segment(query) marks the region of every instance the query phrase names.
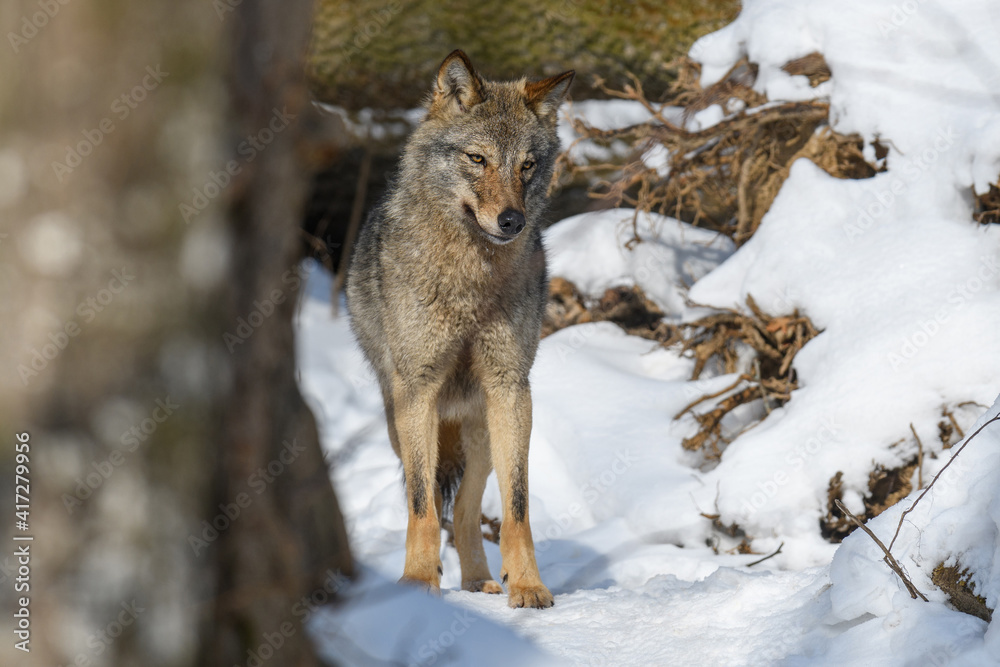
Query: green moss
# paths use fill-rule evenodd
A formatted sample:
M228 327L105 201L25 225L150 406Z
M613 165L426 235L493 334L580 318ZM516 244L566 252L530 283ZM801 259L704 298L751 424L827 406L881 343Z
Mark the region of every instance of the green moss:
M698 37L722 27L739 12L739 0L681 0L669 3L639 2L601 2L597 0L514 0L501 4L389 0L319 0L309 61L313 89L318 98L353 109L365 107L413 107L427 91L438 64L452 49L463 48L487 77L503 78L553 75L572 68L579 74L573 93L577 99L600 96L591 83L597 74L616 85L626 80L626 71L638 75L652 99L664 94L673 77L664 65L686 52Z
M932 571L932 582L944 591L949 597L951 603L957 610L980 618L987 622L991 622L993 610L987 607L985 598L975 594L974 586L970 580L971 573L967 570L961 570L956 566L945 567L943 562Z

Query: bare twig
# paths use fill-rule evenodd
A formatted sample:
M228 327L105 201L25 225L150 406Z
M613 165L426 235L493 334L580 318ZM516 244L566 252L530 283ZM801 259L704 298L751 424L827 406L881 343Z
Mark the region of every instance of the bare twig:
M753 362L755 373L755 378L759 384L760 393L763 405L767 414L770 415L771 409L768 400L768 396L764 386L760 366L759 358L755 358Z
M590 125L581 117L570 115L570 122L577 137L610 148L610 157L585 158L576 150L572 161L565 152L558 162L559 178L579 179L589 185L589 195L605 199L610 206L628 206L640 212L655 212L724 233L740 245L752 236L796 160L802 156L810 160L837 178L867 178L880 168L864 159L864 140L858 135L844 136L831 131L828 126L829 104L822 101L798 102L770 102L753 88L758 68L744 59L735 64L725 77L705 90L700 87L696 67L688 60L677 64L678 79L671 89L671 109L648 100L640 80L635 77L617 91L598 78L597 86L610 97L634 101L646 109L651 118L624 128L603 129ZM724 109L727 116L706 127L688 123L693 115L715 104ZM651 165L645 155L654 147L660 150L667 170ZM680 116L675 115L677 106L684 107Z
M676 420L709 399L715 399L715 407L694 416L700 427L698 433L684 440L683 447L688 450L701 450L707 445L711 447L711 456L720 455L719 444L727 444L745 430L727 438L722 435L721 421L740 406L760 401L766 414L790 400L792 392L798 388L792 366L795 355L818 332L809 319L795 311L788 315L772 316L763 311L751 296L746 296L747 313L724 307L695 321L680 325L679 335L683 353L690 353L695 361L691 379L698 379L705 368L714 361L722 372L735 373L743 370L746 345L755 353L751 368L737 376L736 382L720 391L698 398L674 416ZM706 307L687 300L692 307ZM744 381L747 387L736 390Z
M917 442L918 446L918 489L923 488L923 479L922 475L923 459L923 447L922 442L914 427L912 421L909 426Z
M907 576L889 550L879 538L856 516L847 509L840 499L835 499L834 502L837 508L847 516L873 540L881 549L885 555L883 560L899 577L910 594L913 599L919 598L927 602L927 599L914 585Z
M332 272L333 270L333 259L325 241L323 241L321 237L311 234L300 227L300 234L303 238L310 246L314 255L316 255L323 266ZM306 300L304 290L297 301L296 310L296 317L300 316Z
M948 468L971 441L990 424L995 422L1000 421L1000 414L999 414L988 420L969 436L937 474L934 477L931 482L916 499L913 504L901 513L894 535L890 543L889 548L891 549L898 536L905 518L907 514L914 510L917 505L930 490L940 477L943 472Z
M331 297L333 317L337 317L339 304L339 295L344 285L355 240L361 224L370 171L372 162L372 151L370 146L367 146L360 166L354 201L339 266L332 289Z
M944 413L948 418L953 427L957 433L960 439L964 438L964 431L960 426L955 418L954 414L949 410L945 410Z
M776 550L772 553L766 556L746 565L746 567L750 567L754 566L771 558L781 553L784 543L783 541Z
M718 391L711 394L707 394L700 397L689 404L675 415L674 420L678 419L685 414L690 411L696 406L705 401L717 397L734 389L744 381L752 381L753 378L745 374L740 374L735 382Z
M310 246L314 254L324 266L332 272L333 268L332 257L329 249L325 241L323 241L321 236L314 235L301 228L299 230L302 237ZM332 247L336 247L335 243Z

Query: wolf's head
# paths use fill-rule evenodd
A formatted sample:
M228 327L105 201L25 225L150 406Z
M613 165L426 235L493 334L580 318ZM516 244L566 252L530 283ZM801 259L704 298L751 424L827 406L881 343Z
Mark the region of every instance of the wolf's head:
M433 205L448 208L448 218L470 226L490 242L502 245L512 242L536 222L546 203L546 194L559 147L556 129L557 112L574 76L573 70L535 83L523 79L510 82L485 81L477 74L467 56L457 49L445 59L439 70L429 99L427 116L410 141L404 159L404 169L412 177L417 170L423 187L433 193Z

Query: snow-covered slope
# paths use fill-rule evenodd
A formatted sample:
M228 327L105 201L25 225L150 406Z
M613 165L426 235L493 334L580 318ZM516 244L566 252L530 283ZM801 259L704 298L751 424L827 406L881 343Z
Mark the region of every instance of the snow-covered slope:
M837 547L818 534L832 476L841 471L847 508L860 512L873 466L898 467L918 454L911 424L923 443L924 488L960 445L944 450L937 435L943 407L953 410L966 434L1000 410L1000 227L972 221L972 198L1000 175L1000 4L993 1L747 0L738 20L692 47L709 84L745 53L759 65L758 87L773 100L829 98L833 129L889 146L888 171L866 180L836 180L807 161L797 162L753 239L735 252L726 242L667 218L640 218L641 243L625 250L631 211L607 211L562 221L547 232L551 269L595 296L611 285L637 283L678 322L696 317L683 298L720 307L741 307L749 293L764 310L777 315L798 308L824 330L795 357L800 386L788 403L734 441L711 471L679 444L693 426L672 416L693 399L729 385L728 376L690 382L691 361L604 323L574 326L543 339L532 376L534 407L530 472L531 516L542 576L557 598L551 611L509 610L502 597L460 592L456 551L444 548L443 602L389 585L402 571L406 517L398 462L389 447L379 393L350 335L347 319L330 317L328 277L313 271L298 324L301 385L317 416L356 556L367 568L342 607L316 614L311 627L327 653L351 665L372 658L401 664L550 664L554 655L574 664L841 665L1000 664L1000 627L954 610L929 578L939 563L968 568L977 593L993 608L1000 597L1000 422L990 423L949 467L904 523L892 552L929 602L911 599L870 538L858 530ZM824 54L833 78L816 88L780 69L786 62L814 51ZM647 118L636 107L591 103L575 109L603 127ZM886 545L919 490L869 523ZM705 515L744 529L756 554L739 554ZM500 515L497 487L491 480L483 506L488 516ZM492 571L499 571L499 550L486 544ZM757 565L750 564L780 547L781 553Z
M925 443L935 442L942 408L970 401L989 406L998 391L1000 353L971 354L970 342L984 350L1000 350L1000 228L972 223L971 190L983 193L1000 173L1000 32L983 27L1000 28L1000 5L986 2L912 3L912 12L890 3L865 2L748 2L736 23L697 42L691 52L702 59L704 83L722 75L744 52L761 67L757 86L773 98L793 99L828 94L834 130L862 135L867 145L879 138L890 146L887 172L859 181L834 179L804 159L797 162L757 233L728 263L691 289L693 300L724 307L742 304L747 294L772 313L800 308L824 331L800 353L795 362L803 386L790 405L733 444L713 477L730 479L720 486L719 507L722 514L759 534L815 533L830 477L843 470L847 507L859 513L873 462L892 469L917 454L914 438L893 449L888 446L907 437L911 422ZM818 50L829 63L833 78L814 90L803 77L788 77L781 65ZM761 501L762 487L772 490L773 475L784 470L790 480ZM795 451L812 437L821 441L815 452ZM747 461L770 461L748 473Z
M760 555L716 554L706 541L712 530L694 496L706 482L679 446L683 431L671 417L714 382L688 382L693 363L649 341L627 336L612 323L580 324L543 339L532 375L534 418L530 459L531 517L541 575L556 597L556 607L540 612L508 609L505 597L461 592L457 554L452 546L444 548L443 600L456 608L391 585L403 569L406 516L399 464L388 444L378 390L353 343L346 318L331 319L327 275L312 270L309 293L299 319L301 384L320 422L323 441L334 462L334 480L347 521L353 552L367 568L361 585L350 591L346 605L317 615L312 628L329 654L358 665L372 657L409 664L507 664L523 651L527 662L534 653L523 647L505 648L515 638L499 623L551 654L536 664L555 664L553 656L562 656L571 664L739 664L750 655L780 657L799 646L810 626L788 627L807 613L820 624L816 595L828 580L823 569L773 574L735 569L759 559ZM492 478L483 502L486 515L499 516L499 493ZM611 230L631 214L601 213L591 221ZM501 569L497 545L485 544L491 571ZM481 651L482 646L504 646L503 651ZM686 228L686 236L697 237L699 230Z

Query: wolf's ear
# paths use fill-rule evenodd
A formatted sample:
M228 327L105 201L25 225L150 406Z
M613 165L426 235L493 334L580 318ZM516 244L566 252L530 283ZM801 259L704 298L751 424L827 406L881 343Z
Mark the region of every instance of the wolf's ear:
M555 123L556 114L564 98L575 75L575 71L570 71L541 81L525 83L525 96L528 106L544 121Z
M435 111L464 113L482 100L482 81L474 69L471 62L464 52L460 50L455 50L446 57L439 69L434 86L431 110Z

